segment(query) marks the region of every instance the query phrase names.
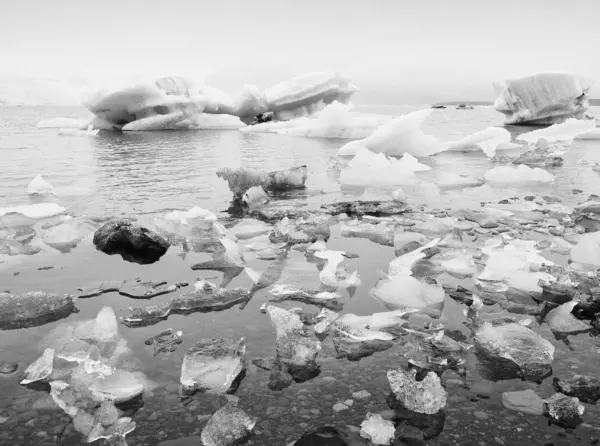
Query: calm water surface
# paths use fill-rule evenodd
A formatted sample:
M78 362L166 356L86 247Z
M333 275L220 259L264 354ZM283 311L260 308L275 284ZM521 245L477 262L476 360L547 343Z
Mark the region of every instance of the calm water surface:
M297 206L359 197L341 193L337 171L326 168L344 141L225 131L181 131L126 133L101 133L96 137L59 137L56 130L35 128L41 118L86 116L82 109L0 107L0 207L32 203L25 190L33 177L40 173L61 193L52 200L66 207L72 215L124 215L138 217L142 224L151 225L153 214L199 206L219 214L227 208L231 195L226 183L214 175L219 167L248 166L271 170L306 164L309 171L306 196L296 199ZM221 404L207 397L190 408L181 406L177 396L181 362L187 347L201 338L224 337L246 337L248 359L275 354L275 333L267 316L258 312L268 293L262 289L243 311L235 307L225 312L176 316L148 328L119 328L136 353L147 376L158 385L135 418L138 428L127 437L130 445L154 445L164 440L199 434L204 424L197 416L210 415ZM392 349L355 362L336 360L329 338L318 358L323 370L318 378L276 393L267 390L268 373L251 366L237 394L241 405L258 418L257 434L248 445L284 445L305 431L323 424L359 426L367 412L386 411L385 397L389 391L385 372L406 362ZM548 424L546 418L521 415L503 408L500 396L503 391L533 388L543 398L553 395L550 378L540 386L519 381L485 382L478 374L471 354L467 383L472 390L450 385L445 428L434 444L487 445L587 444L600 435L599 410L586 404L585 423L572 433ZM180 250L172 247L159 262L144 267L95 251L90 238L66 255L50 248L21 262L0 266L0 290L74 293L78 287L94 281L137 278L192 282L199 277L219 283L220 273L191 271L179 256ZM565 166L551 171L557 178L552 184L514 188L483 187L450 192L424 203L425 196L414 190L409 200L432 207L478 207L481 201L495 201L513 196L546 195L559 197L566 206L582 201L582 196L600 191L600 175L578 160L600 161L600 141L576 141L565 156ZM0 416L10 420L0 425L0 445L52 443L53 430L69 421L59 410L49 407L43 394L18 386L18 374L0 378ZM348 261L350 272L358 268L362 283L353 297L344 294L345 312L365 315L384 310L367 294L395 254L393 249L359 239L345 239L335 227L327 247L359 253L360 258ZM444 140L455 139L493 125L501 125L502 117L488 107L469 111L437 110L424 125L424 130ZM586 372L596 376L600 366L597 341L587 335L571 337L573 351L554 339L547 326L533 328L556 346L554 369L556 377ZM41 341L59 322L40 327L0 333L0 360L18 362L22 370L42 353ZM423 176L432 180L442 170L481 176L494 165L480 152L464 154L445 154L422 161L434 168ZM69 317L69 321L91 318L104 306L112 306L119 317L128 313L128 307L166 303L170 294L142 302L112 293L76 302L80 312ZM170 327L184 332L184 342L172 356L155 358L143 340ZM462 307L448 298L441 321L448 327L462 329ZM331 406L364 388L373 395L365 401L356 401L350 410L336 414ZM318 275L315 265L305 263L303 254L293 251L287 265L288 271ZM420 107L364 108L357 111L397 115ZM62 443L81 444L80 434L67 430ZM229 286L250 286L249 279L242 273ZM368 196L385 195L390 192L371 190ZM263 270L268 263L258 261L252 266ZM302 306L283 302L282 308ZM509 129L514 135L527 129ZM584 190L584 195L573 193L573 189Z

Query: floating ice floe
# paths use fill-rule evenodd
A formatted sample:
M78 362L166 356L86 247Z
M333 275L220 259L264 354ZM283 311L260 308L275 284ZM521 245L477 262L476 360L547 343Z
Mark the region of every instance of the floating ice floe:
M494 104L494 109L504 114L506 124L553 124L563 122L568 118L583 119L589 119L587 112L589 107L588 94L594 81L574 74L546 72L523 77L505 80Z
M345 104L337 101L328 105L321 111L310 117L305 117L284 121L274 121L253 125L240 129L243 132L259 132L274 133L285 135L320 138L351 139L363 139L372 134L378 127L391 120L392 116L380 115L364 115L351 112L352 104Z
M53 191L53 186L40 175L37 175L29 184L27 188L27 193L30 195L42 195L51 194Z
M99 129L94 129L91 124L84 130L72 128L60 128L58 134L64 136L95 136L99 133Z
M20 214L32 219L41 219L50 217L64 213L67 209L55 203L37 203L39 204L23 205L4 208L0 208L0 216L15 213Z
M479 147L489 156L493 156L497 148L509 143L511 139L510 133L505 129L492 127L463 138L457 141L443 142L431 135L426 135L421 128L422 123L429 117L434 110L430 109L424 109L400 116L384 124L367 137L361 140L348 143L339 149L338 155L345 156L355 155L361 147L379 153L390 156L400 156L407 154L417 157L427 157L445 151L465 151L474 147Z
M314 253L315 257L326 260L327 262L319 274L321 282L325 285L336 289L340 287L347 288L359 286L361 282L358 273L358 269L351 274L348 273L346 267L343 263L345 259L344 252L338 251L327 250L325 251L317 251Z
M356 152L356 155L340 173L340 182L345 185L356 186L386 186L390 187L397 186L410 185L419 182L416 172L430 170L430 167L417 161L414 157L409 154L404 155L401 159L389 158L381 153L376 153L363 147L359 147Z
M516 139L520 141L524 141L530 144L534 144L543 138L549 142L560 142L566 144L570 144L577 136L586 134L596 128L596 124L594 120L567 119L565 122L555 124L549 127L537 130L519 135Z
M304 188L308 173L307 166L303 165L284 170L268 172L259 169L247 168L222 168L216 171L217 176L228 182L229 188L234 195L234 201L241 200L246 192L250 189L257 186L261 186L264 191L283 191Z
M578 243L572 248L570 255L572 261L586 265L592 266L596 268L600 267L600 232L591 232L580 236Z
M495 167L485 172L484 177L487 182L497 184L502 184L506 185L526 183L546 183L554 181L554 176L545 170L538 168L531 168L524 164L521 164L516 167L502 166Z

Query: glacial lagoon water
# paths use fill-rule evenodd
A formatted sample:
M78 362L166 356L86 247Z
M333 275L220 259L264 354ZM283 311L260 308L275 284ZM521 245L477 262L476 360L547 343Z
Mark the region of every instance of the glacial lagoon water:
M331 161L344 141L228 131L179 131L124 133L101 132L97 137L60 137L55 129L36 129L37 121L61 116L80 117L87 115L83 109L0 107L0 208L41 201L27 196L27 185L38 173L55 186L60 196L43 199L64 205L71 215L135 217L142 226L152 227L153 216L175 209L186 210L197 205L224 217L232 195L225 182L215 176L216 168L241 166L275 170L303 164L308 165L307 189L289 198L290 203L300 207L368 197L389 197L389 191L370 190L367 195L340 189L339 172ZM174 315L156 325L133 329L120 324L120 332L135 353L141 369L156 385L144 398L144 407L133 416L138 428L126 437L129 445L156 445L163 441L199 435L208 417L226 402L225 397L199 396L190 404L182 405L178 393L181 364L187 348L201 338L246 338L248 360L275 354L275 331L268 318L258 310L269 294L261 289L243 310L236 307L221 312ZM251 365L236 395L242 408L259 419L248 445L286 445L311 429L327 424L342 427L359 426L367 413L389 411L386 400L389 390L386 372L407 363L394 348L354 362L336 358L329 338L317 358L323 372L316 378L275 393L266 387L270 374ZM500 398L505 391L532 389L543 398L553 395L552 377L539 384L515 380L491 382L479 376L476 357L469 355L467 378L446 374L448 401L443 432L426 444L449 445L559 445L592 444L600 435L599 410L587 403L583 424L571 431L549 424L546 418L506 410ZM181 249L172 247L160 261L151 265L138 265L98 252L88 237L69 253L61 253L51 248L0 265L0 289L18 293L37 290L74 294L78 288L94 282L135 278L193 283L198 277L219 284L221 273L209 271L192 271L181 258ZM553 196L570 207L600 190L600 174L579 161L600 162L600 141L575 141L564 156L564 166L550 170L557 178L552 184L524 186L482 187L444 192L436 198L413 190L408 201L429 208L479 208L481 202L495 202L512 197ZM0 445L27 445L54 444L56 431L62 431L70 420L44 393L19 386L19 373L0 377ZM343 291L344 312L365 315L384 310L368 293L394 256L394 249L356 238L345 238L334 225L328 248L357 253L359 258L347 260L349 272L358 269L362 283L351 297ZM555 339L547 326L532 322L533 329L556 346L553 365L554 376L596 375L600 367L600 340L585 334L570 337L570 347ZM443 140L452 140L502 122L502 116L488 108L479 107L473 110L436 110L423 129ZM0 361L17 362L20 373L43 352L42 339L63 320L38 327L0 332ZM129 313L127 308L166 303L172 295L159 296L147 302L111 293L76 301L79 312L70 316L67 321L93 318L103 306L112 306L118 318ZM434 168L422 177L432 179L441 171L480 176L494 164L480 152L461 154L444 154L421 161ZM168 328L183 331L183 342L173 354L155 356L144 340ZM303 253L292 250L282 277L319 277L315 265L305 262ZM463 325L463 307L447 296L441 321L447 328L469 333ZM398 115L420 107L361 107L358 112ZM352 398L352 392L367 390L371 396L355 400L348 409L336 413L332 406ZM83 444L83 438L69 426L60 438L64 445ZM242 273L227 286L251 287L250 279ZM293 302L276 304L284 308L301 307L312 313L316 309ZM268 262L256 261L251 266L264 271ZM508 128L515 135L532 129Z

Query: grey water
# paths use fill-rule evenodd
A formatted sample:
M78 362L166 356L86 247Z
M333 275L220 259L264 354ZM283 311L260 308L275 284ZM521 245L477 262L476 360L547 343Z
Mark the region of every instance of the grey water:
M355 192L342 192L333 160L344 141L231 131L178 131L123 133L101 132L95 137L60 136L55 129L38 129L35 124L45 118L87 116L84 109L37 107L0 107L0 208L37 202L26 194L27 184L39 173L62 193L49 199L67 208L71 215L132 216L149 227L154 216L173 209L186 210L197 205L223 216L232 196L225 182L215 176L217 168L241 166L275 170L303 164L308 166L307 192L293 201L296 206L362 198ZM258 311L268 292L261 290L243 311L235 307L223 312L174 316L153 326L141 328L120 327L121 334L135 352L144 372L156 385L135 418L137 429L126 437L131 445L148 445L200 434L205 419L222 404L209 398L184 407L177 396L181 363L187 347L199 339L219 337L246 338L248 359L275 354L275 332L267 316ZM277 393L267 389L268 373L251 366L237 394L241 407L258 418L257 433L248 441L248 445L286 445L308 430L321 425L359 426L367 413L388 410L385 400L389 390L385 373L405 361L392 349L355 362L336 359L329 341L317 358L323 370L319 377ZM549 379L540 386L519 381L488 382L477 374L475 357L469 357L466 386L450 386L444 431L430 444L451 445L589 444L600 435L599 410L587 404L585 422L574 431L547 425L546 418L527 416L504 409L500 397L503 391L532 388L544 398L553 394ZM18 293L37 290L74 294L78 288L94 281L140 279L194 282L198 277L219 283L220 273L190 270L180 257L180 251L171 248L158 263L142 266L96 251L88 238L67 255L51 249L17 261L0 259L0 289ZM581 202L588 194L600 192L600 174L579 161L600 162L600 141L575 141L566 153L564 166L549 171L557 178L552 184L524 186L482 187L444 193L434 198L415 190L409 199L432 208L478 208L482 202L494 202L514 196L543 195L558 197L565 206ZM18 385L19 375L0 376L0 421L0 445L28 445L53 444L55 433L70 421L44 394ZM365 315L384 310L367 294L394 256L394 249L363 240L343 238L335 227L327 247L359 253L359 257L348 261L350 271L358 269L363 282L352 297L344 294L344 312ZM469 110L435 110L423 130L443 140L451 140L502 123L502 116L486 106ZM554 339L546 325L533 328L556 346L554 374L594 372L600 368L600 342L586 334L571 337L571 349ZM42 339L62 321L33 328L0 332L0 360L18 362L21 372L43 352ZM421 161L434 168L423 176L432 179L441 171L480 176L495 165L480 152L444 154ZM111 306L119 318L128 313L128 307L166 303L169 295L142 302L112 293L76 302L80 312L69 317L68 321L93 318L103 306ZM184 331L184 343L169 357L155 356L143 340L168 328ZM441 321L449 328L462 330L462 307L448 297ZM290 271L317 275L315 265L305 264L301 253L293 253L288 264ZM356 401L348 411L333 412L333 404L352 398L351 393L366 389L372 397ZM358 112L398 115L420 107L361 107ZM67 428L62 438L63 445L83 444L80 434ZM249 279L241 274L229 286L249 286ZM389 197L389 191L370 191L365 196ZM514 135L531 129L510 128ZM283 303L287 309L302 305Z

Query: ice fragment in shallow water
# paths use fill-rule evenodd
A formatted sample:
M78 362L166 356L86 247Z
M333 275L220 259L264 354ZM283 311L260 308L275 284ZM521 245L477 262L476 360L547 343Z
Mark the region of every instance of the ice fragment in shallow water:
M512 322L495 326L488 322L484 322L476 331L474 340L475 350L479 359L496 379L513 379L520 376L523 380L540 381L552 373L552 364L555 347L548 341L522 324Z
M595 128L596 124L594 120L589 120L569 119L564 122L559 124L555 124L549 127L537 130L519 135L516 139L531 144L535 143L542 139L546 139L549 142L563 142L569 145L576 136L589 132Z
M270 198L264 190L262 186L254 186L247 190L244 194L242 198L242 202L246 204L250 208L260 207L268 202Z
M434 414L438 412L446 405L447 399L447 394L437 374L433 372L428 372L425 378L421 381L416 381L416 370L412 370L407 372L401 369L387 371L387 376L391 389L397 401L401 403L405 408L418 413L429 414Z
M42 356L30 365L24 372L20 382L21 385L25 385L46 380L52 375L55 351L53 348L46 348Z
M49 194L53 192L53 186L40 175L37 175L29 184L26 192L30 195L42 195Z
M563 304L552 310L545 316L544 320L548 325L553 333L556 335L578 334L585 333L592 330L591 326L576 318L572 313L573 308L579 303L576 301L571 301Z
M538 168L531 168L523 164L516 167L502 166L495 167L487 171L484 175L486 181L496 184L504 184L508 185L513 184L537 182L545 183L554 181L554 176L545 170Z
M394 424L390 421L383 419L381 415L368 412L365 419L361 424L360 436L368 440L374 445L391 445L394 438L395 429Z
M504 114L506 124L551 124L563 122L568 118L585 119L589 117L587 111L589 106L588 97L589 90L593 84L592 80L574 74L546 72L519 78L510 79L505 82L494 104L494 109Z
M244 369L243 356L245 352L245 342L243 338L238 341L233 341L226 339L216 339L200 340L187 351L182 365L180 382L181 382L183 394L192 394L197 391L204 391L217 394L226 393Z
M385 279L379 280L371 291L371 295L389 310L395 310L418 309L423 313L435 318L439 318L443 310L445 294L443 289L439 285L418 280L411 276L405 275L395 275Z
M230 228L229 233L232 234L240 240L250 239L261 235L266 234L271 230L271 226L261 221L252 219L242 219L232 228Z
M267 172L263 170L250 168L222 168L217 170L217 176L228 182L229 188L234 195L234 200L241 200L246 191L254 187L261 186L265 191L282 190L290 190L304 188L308 173L307 166L303 165L279 171Z
M229 402L229 403L215 412L207 423L201 434L201 441L203 446L230 446L238 443L250 435L256 423L257 419L245 413L242 409L238 408L236 403Z

